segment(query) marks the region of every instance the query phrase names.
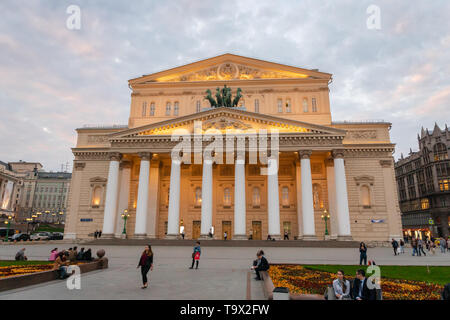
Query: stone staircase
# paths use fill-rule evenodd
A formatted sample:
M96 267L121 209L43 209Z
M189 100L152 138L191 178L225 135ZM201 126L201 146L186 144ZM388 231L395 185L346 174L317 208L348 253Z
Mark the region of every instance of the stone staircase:
M329 248L359 248L359 242L355 241L318 240L314 241L297 240L270 241L266 240L200 240L202 246L205 247L306 247ZM194 246L197 240L180 240L158 239L116 239L106 239L84 240L79 242L81 243L91 245L104 245L133 246L143 246L150 244L153 246Z

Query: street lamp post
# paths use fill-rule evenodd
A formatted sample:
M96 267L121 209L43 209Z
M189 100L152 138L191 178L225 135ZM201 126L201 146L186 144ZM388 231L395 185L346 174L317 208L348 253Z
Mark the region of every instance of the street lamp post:
M124 226L122 234L125 235L126 235L126 222L128 218L130 215L129 216L128 211L126 208L121 216L124 221Z
M330 216L327 211L326 208L321 216L321 217L324 221L325 223L325 236L328 236L329 234L327 224L327 222L330 217Z
M9 241L9 233L11 222L12 216L9 215L8 218L8 220L7 220L3 223L7 224L7 230L6 237L4 241L7 242Z

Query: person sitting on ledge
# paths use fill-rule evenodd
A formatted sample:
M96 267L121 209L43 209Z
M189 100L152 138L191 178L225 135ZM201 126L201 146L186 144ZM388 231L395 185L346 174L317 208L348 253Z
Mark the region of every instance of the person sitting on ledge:
M49 261L55 261L58 254L58 248L54 248L51 252L49 259Z
M81 247L80 252L78 252L77 257L76 259L79 260L84 260L84 256L85 252L83 247L82 249Z
M67 270L67 266L69 263L67 259L64 251L63 251L59 253L54 263L53 270L57 270L59 274L59 278L62 279L64 279L68 277Z
M350 284L349 280L345 279L343 270L338 270L337 273L337 279L334 280L332 285L333 285L334 294L338 300L351 300L350 293Z
M260 271L265 271L269 270L270 266L267 260L264 256L264 253L261 249L257 254L257 264L256 266L252 266L252 269L254 269L256 273L255 281L256 280L262 280L260 276Z
M27 260L27 258L24 253L25 252L25 248L23 248L17 252L15 256L15 260L18 261L22 261Z
M92 257L91 249L90 248L84 253L83 260L88 261L92 261L93 258Z

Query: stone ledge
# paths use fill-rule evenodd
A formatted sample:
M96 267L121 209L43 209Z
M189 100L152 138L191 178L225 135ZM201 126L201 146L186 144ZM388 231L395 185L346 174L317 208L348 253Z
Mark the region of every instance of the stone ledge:
M40 284L58 279L58 275L56 270L51 270L49 271L45 271L29 274L11 277L0 279L0 292L10 290L16 289L32 285ZM104 257L95 261L79 265L81 274L88 272L96 270L104 269L108 268L108 259Z

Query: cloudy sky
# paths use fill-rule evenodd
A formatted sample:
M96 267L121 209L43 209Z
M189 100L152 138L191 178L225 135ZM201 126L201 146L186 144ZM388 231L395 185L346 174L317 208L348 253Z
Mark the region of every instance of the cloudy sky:
M72 162L71 148L75 143L75 128L88 124L127 124L130 96L127 79L207 58L227 52L307 68L315 68L334 74L331 89L331 105L334 120L382 119L392 122L391 139L397 145L395 157L409 152L409 148L417 149L417 134L422 126L432 129L436 121L441 127L450 122L450 0L419 1L368 1L272 0L208 1L204 0L138 1L73 1L1 0L0 5L0 146L0 161L40 161L47 170L59 170L62 163ZM70 30L66 27L67 7L77 4L81 10L81 30ZM369 29L367 8L373 4L380 8L380 29Z

